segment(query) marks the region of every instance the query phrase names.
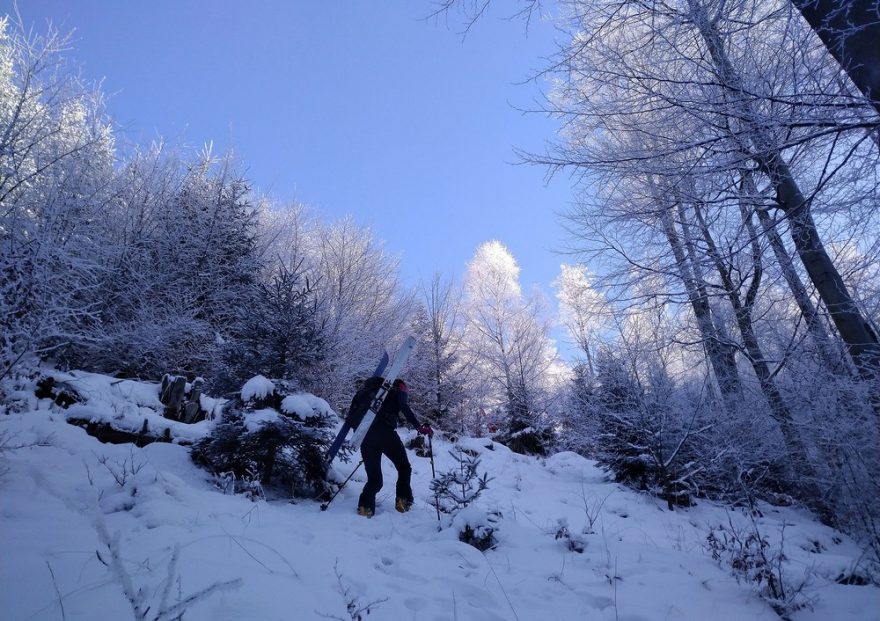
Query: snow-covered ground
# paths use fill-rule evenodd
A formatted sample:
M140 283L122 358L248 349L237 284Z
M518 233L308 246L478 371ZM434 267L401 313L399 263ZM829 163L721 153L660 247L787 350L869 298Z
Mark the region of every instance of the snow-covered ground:
M613 621L778 619L775 611L706 554L706 538L711 526L749 523L745 516L705 502L686 510L669 511L661 501L608 482L594 463L570 452L543 459L521 456L485 439L463 439L463 445L478 452L492 481L478 504L440 531L429 488L431 461L410 451L416 504L408 514L393 511L393 467L385 461L386 486L379 495L374 519L356 516L355 502L364 480L361 470L324 513L315 502L259 501L221 494L204 471L191 464L186 446L158 442L145 447L104 444L64 420L72 412L33 398L27 411L0 416L0 433L7 447L0 454L0 619L118 620L135 618L123 592L138 593L149 606L146 619L155 619L164 596L169 606L216 583L218 588L186 611L185 620L353 619L358 608L375 620L550 620L592 619ZM847 538L794 509L767 507L756 521L774 548L784 534L786 572L796 581L808 578L804 593L814 604L792 614L794 620L880 620L880 588L835 584L835 577L857 565L861 550ZM175 424L160 418L157 385L117 381L89 374L74 375L89 400L72 411L137 429L148 416L153 429ZM497 546L485 554L458 540L459 525L468 515L478 519L497 511ZM437 473L452 468L449 442L434 438ZM175 437L191 439L204 433L211 423L175 428ZM107 542L116 541L121 566L116 569ZM343 478L355 464L336 464ZM179 577L165 593L168 573ZM564 525L570 537L557 537ZM178 562L169 572L176 547Z

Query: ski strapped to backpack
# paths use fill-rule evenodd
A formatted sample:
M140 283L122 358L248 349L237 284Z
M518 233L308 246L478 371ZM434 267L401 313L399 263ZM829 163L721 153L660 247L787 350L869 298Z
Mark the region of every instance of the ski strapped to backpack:
M353 449L358 449L363 441L386 397L392 388L393 383L404 368L416 344L416 339L410 335L404 342L391 365L383 376L384 380L378 390L369 408L355 429L350 442Z
M349 414L325 456L325 465L329 466L339 451L349 431L356 425L352 425L350 421L351 412L356 408L357 395L356 394L349 409ZM370 378L381 378L389 361L388 353L384 352L377 367Z

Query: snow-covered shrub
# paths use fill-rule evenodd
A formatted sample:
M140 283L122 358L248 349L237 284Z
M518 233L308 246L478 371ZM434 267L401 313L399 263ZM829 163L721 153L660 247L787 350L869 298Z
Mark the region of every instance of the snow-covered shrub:
M572 534L568 527L568 521L564 518L559 518L557 522L557 528L554 537L555 540L562 542L567 550L578 553L583 553L586 546L586 543L582 537L576 534Z
M601 514L602 509L610 494L601 499L597 498L587 499L586 495L583 498L586 523L582 530L583 534L596 534L595 526Z
M452 517L452 526L458 530L460 540L482 551L492 548L497 544L494 536L501 514L495 511L490 511L473 504L487 487L491 479L485 471L481 475L478 471L480 460L476 452L457 445L448 453L456 460L453 468L435 478L431 483L430 487L435 496L435 501L439 510Z
M130 449L129 457L121 461L109 458L105 455L98 458L98 462L105 468L119 487L124 488L137 476L144 467L144 463L139 461L135 458L133 449Z
M311 395L289 395L283 398L273 383L263 378L254 378L245 385L241 397L228 406L210 434L193 446L192 457L195 462L207 468L219 476L225 474L227 481L233 477L235 491L253 494L255 479L262 487L282 489L297 497L317 497L326 490L323 456L333 438L332 432L334 419L326 402Z
M700 434L705 431L701 418L706 409L698 397L692 398L686 387L676 385L660 365L651 366L646 373L647 379L642 383L639 377L611 352L605 350L599 357L594 405L599 436L597 440L597 461L614 475L615 480L639 489L652 491L667 501L670 511L675 505L690 506L692 496L699 491L698 475L713 456L712 448L699 443ZM701 453L698 448L708 449Z
M738 582L744 582L752 586L761 597L785 620L789 614L812 604L804 591L808 581L806 576L799 580L794 580L786 566L787 558L784 551L784 537L775 545L771 545L768 539L760 530L754 516L750 513L750 522L746 527L736 526L728 514L728 525L720 524L711 528L706 539L706 548L716 562L723 567L727 567Z
M62 353L67 365L126 376L157 377L166 372L216 379L228 333L236 334L241 318L252 304L262 260L257 227L257 210L249 184L235 171L231 157L218 158L209 152L193 157L157 146L135 156L117 171L114 180L112 210L103 218L100 287L92 286L89 293L93 316L82 322L87 338L76 338Z
M500 512L477 505L473 505L457 513L453 521L453 526L457 530L459 540L482 551L493 549L498 543L495 535L498 530L500 522L503 516Z
M474 502L487 487L491 478L487 473L477 474L480 460L476 453L456 445L449 453L455 460L455 466L446 472L442 473L431 482L430 487L435 496L439 509L444 512L454 515Z
M95 455L96 461L108 473L112 484L99 484L100 479L86 466L90 484L99 489L99 505L102 511L107 514L131 511L138 501L140 489L155 481L155 473L151 473L145 470L145 464L136 457L132 447L128 457L121 460L112 458L107 455ZM106 482L108 477L100 477Z
M247 472L242 477L237 477L235 473L231 471L223 472L215 475L215 486L227 495L238 493L253 501L266 499L265 493L259 479L259 473L252 470Z
M262 375L256 375L245 382L240 391L240 398L243 403L259 407L265 405L270 405L265 401L274 395L275 391L275 384L270 380Z
M547 455L554 439L552 432L548 427L538 427L538 417L532 416L533 424L523 426L521 418L513 418L505 430L493 438L509 448L514 452L525 455Z

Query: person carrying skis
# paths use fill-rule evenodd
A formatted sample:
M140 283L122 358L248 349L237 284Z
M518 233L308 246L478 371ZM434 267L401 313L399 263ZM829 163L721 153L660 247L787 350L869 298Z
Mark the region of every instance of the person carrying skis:
M387 456L395 467L398 473L395 508L400 512L407 512L413 504L413 495L410 482L412 469L402 442L396 431L399 413L403 413L408 422L421 434L432 436L434 432L429 425L420 423L408 404L407 386L402 379L396 379L393 384L364 439L360 449L367 476L367 481L359 498L357 511L360 516L372 517L375 512L375 499L383 484L383 477L381 467L381 458L383 454Z

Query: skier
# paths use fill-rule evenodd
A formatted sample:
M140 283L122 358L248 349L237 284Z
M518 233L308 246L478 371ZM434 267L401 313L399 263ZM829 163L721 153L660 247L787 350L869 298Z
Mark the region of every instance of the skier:
M407 512L413 504L413 496L410 481L412 470L402 442L396 431L398 416L402 412L410 424L421 434L432 436L434 432L429 425L420 423L408 404L407 386L402 379L396 379L392 385L392 389L386 397L361 445L361 454L367 475L367 481L359 498L357 511L360 516L372 517L375 512L375 497L384 484L381 467L381 455L386 455L392 462L398 473L395 508L400 512Z

